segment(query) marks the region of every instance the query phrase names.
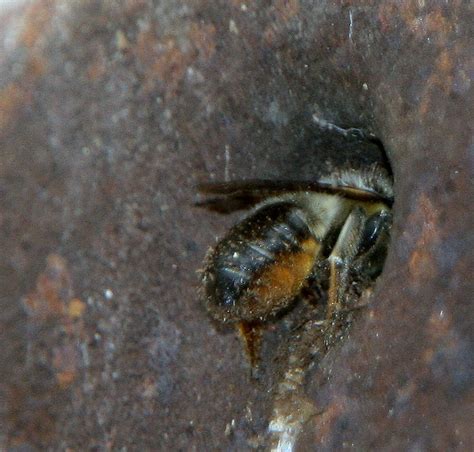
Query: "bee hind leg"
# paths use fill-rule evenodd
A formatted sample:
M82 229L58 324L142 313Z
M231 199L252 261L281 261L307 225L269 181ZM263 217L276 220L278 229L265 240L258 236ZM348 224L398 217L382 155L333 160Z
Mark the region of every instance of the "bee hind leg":
M329 281L328 303L326 317L329 323L333 323L337 322L338 313L340 313L344 306L344 301L349 282L349 275L352 263L357 255L363 238L365 224L368 216L362 208L356 207L351 212L347 218L340 232L335 245L328 259L330 276Z
M390 238L390 230L392 222L392 214L387 210L381 210L368 218L360 247L359 253L354 262L354 270L366 281L374 280L381 273L387 252Z
M383 208L369 216L365 210L360 207L355 207L347 218L340 232L336 243L329 257L330 277L326 319L330 325L329 330L333 331L341 315L349 309L345 306L345 298L349 284L351 270L355 270L360 275L368 281L373 281L381 271L385 257L389 240L389 231L392 219L391 214Z
M257 321L250 322L246 321L242 321L237 324L238 329L241 338L244 344L245 350L249 361L251 377L257 379L258 379L260 372L260 355L263 327L262 323Z

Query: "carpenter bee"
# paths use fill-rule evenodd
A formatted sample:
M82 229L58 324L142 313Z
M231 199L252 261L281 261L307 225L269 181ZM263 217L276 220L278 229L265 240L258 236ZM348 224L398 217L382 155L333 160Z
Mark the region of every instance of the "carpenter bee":
M201 184L197 189L208 197L197 204L223 214L248 207L251 211L227 233L206 255L201 277L204 302L211 317L220 322L236 324L242 333L252 367L258 362L258 327L289 308L317 267L324 261L328 270L328 292L325 319L330 323L344 307L351 273L356 269L372 280L381 272L388 244L393 198L392 178L383 166L375 164L367 168L336 171L310 182L290 181L252 180Z

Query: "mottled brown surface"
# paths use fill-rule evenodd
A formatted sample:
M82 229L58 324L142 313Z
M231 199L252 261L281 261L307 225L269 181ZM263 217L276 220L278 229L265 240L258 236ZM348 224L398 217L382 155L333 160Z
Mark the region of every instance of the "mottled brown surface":
M468 2L319 2L284 0L250 2L190 0L184 2L140 0L115 2L34 0L26 7L0 13L0 282L1 292L0 447L74 449L243 450L263 444L270 400L265 388L249 382L247 365L236 336L215 330L198 302L196 271L209 244L230 225L230 219L192 209L194 183L215 178L278 177L305 172L291 159L313 114L334 124L368 128L383 140L392 163L396 185L392 247L368 308L359 313L348 338L330 352L308 377L308 393L323 412L310 423L301 438L301 449L335 450L344 447L380 450L468 450L474 447L472 420L474 415L472 297L472 212L474 69L474 11Z

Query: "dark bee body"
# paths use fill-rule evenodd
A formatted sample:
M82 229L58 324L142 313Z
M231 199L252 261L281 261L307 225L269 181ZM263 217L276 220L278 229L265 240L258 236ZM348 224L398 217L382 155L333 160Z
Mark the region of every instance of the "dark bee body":
M207 297L207 307L214 317L222 321L231 321L263 319L287 306L301 287L312 267L319 245L308 224L308 220L303 210L288 202L278 202L263 207L234 227L224 239L220 241L208 258L203 279L206 293L212 295Z
M228 232L206 256L202 279L205 304L210 315L217 321L239 324L253 367L258 361L258 327L291 305L320 263L329 271L328 285L327 318L332 320L342 308L352 272L360 272L363 280L373 280L380 272L385 258L391 222L390 208L392 201L391 181L386 173L370 168L365 172L345 172L312 183L255 181L208 184L200 188L206 193L220 195L199 204L220 212L227 212L240 209L247 203L254 204L253 210Z

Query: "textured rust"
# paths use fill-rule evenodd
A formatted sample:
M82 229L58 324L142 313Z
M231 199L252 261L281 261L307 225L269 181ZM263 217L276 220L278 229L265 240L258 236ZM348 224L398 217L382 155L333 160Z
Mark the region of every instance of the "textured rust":
M386 147L395 177L394 227L385 269L372 293L365 293L347 336L325 356L316 353L300 402L314 415L299 435L300 450L338 450L344 446L364 450L471 450L474 446L472 424L474 400L472 305L472 214L474 66L473 11L468 2L370 1L365 2L263 1L259 2L188 0L183 3L145 0L120 2L35 0L0 13L0 279L2 364L0 371L0 448L59 449L245 450L268 446L267 427L273 404L273 387L286 364L277 358L290 346L284 341L285 323L272 325L263 333L263 379L253 384L236 334L216 329L198 301L198 270L209 245L235 220L193 209L195 183L223 179L303 177L319 171L325 132L314 123L361 128L377 134Z

